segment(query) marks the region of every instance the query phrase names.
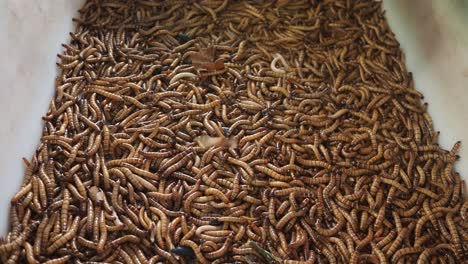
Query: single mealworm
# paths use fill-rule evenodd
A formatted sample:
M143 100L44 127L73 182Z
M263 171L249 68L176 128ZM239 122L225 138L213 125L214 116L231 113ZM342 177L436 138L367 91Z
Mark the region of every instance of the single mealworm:
M229 202L229 200L225 194L219 190L214 188L209 188L205 190L205 194L210 195L214 195L218 197L220 199L225 203L228 204Z
M300 210L302 211L291 211L289 212L285 215L277 222L276 227L278 229L282 229L290 220L295 218L304 214L304 211Z
M208 261L203 255L198 247L196 243L190 240L184 240L180 242L180 245L190 247L194 251L198 261L199 261L204 264L209 263Z
M49 260L44 262L44 264L63 264L67 263L70 260L71 256L69 255L67 255L62 257L51 259Z
M423 251L423 248L419 247L406 247L408 248L404 248L400 249L393 254L392 259L391 257L392 262L396 263L399 259L406 255L419 253Z
M170 84L172 84L176 82L181 79L185 78L194 79L198 79L198 76L192 73L188 72L182 72L173 76L170 80Z
M98 253L102 253L104 251L104 247L107 241L107 233L106 222L104 216L104 210L102 210L100 211L99 222L99 235L100 235L96 250Z
M77 231L78 224L80 219L80 217L76 216L78 217L75 217L71 226L69 230L58 239L51 245L47 248L47 253L50 254L51 254L74 237Z
M63 192L63 201L61 211L61 215L60 219L62 231L64 232L68 230L67 223L68 225L68 214L70 202L70 193L68 189L65 189Z
M279 181L288 181L293 178L290 176L283 175L271 169L267 168L263 166L258 165L254 167L256 170L269 176Z
M11 203L17 203L25 194L29 193L32 189L32 185L33 184L29 183L28 184L22 187L20 191L15 194L15 196L11 199Z

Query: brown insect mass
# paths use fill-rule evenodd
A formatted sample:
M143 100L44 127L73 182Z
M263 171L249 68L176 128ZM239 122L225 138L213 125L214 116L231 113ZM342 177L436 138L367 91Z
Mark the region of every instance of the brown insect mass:
M27 167L24 184L11 201L11 230L0 244L1 263L147 263L185 263L183 258L195 258L202 263L315 263L399 262L404 263L461 262L467 258L468 233L466 187L453 168L460 142L450 151L440 148L421 94L415 90L410 73L405 69L403 55L385 19L380 2L368 0L300 1L131 1L104 0L85 2L70 42L59 56L61 71L56 83L56 94L45 117L42 140L31 162L25 161ZM182 248L185 256L175 254Z

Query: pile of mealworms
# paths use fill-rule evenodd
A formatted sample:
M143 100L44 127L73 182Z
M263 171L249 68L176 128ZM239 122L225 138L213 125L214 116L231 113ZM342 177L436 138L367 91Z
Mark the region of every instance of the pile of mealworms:
M0 262L5 263L284 263L461 263L468 257L468 203L464 183L454 167L460 142L449 151L441 148L423 97L415 88L398 43L388 26L380 2L371 0L251 1L148 1L88 0L80 11L75 32L59 57L55 95L45 116L41 142L31 160L24 159L26 169L24 182L11 201L9 234L0 242Z

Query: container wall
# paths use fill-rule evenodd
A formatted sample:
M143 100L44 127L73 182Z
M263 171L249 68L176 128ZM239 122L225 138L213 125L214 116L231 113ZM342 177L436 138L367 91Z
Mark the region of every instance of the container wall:
M0 61L0 118L1 122L0 131L0 146L2 150L0 154L0 235L4 235L7 231L9 202L13 194L20 188L25 168L21 160L22 156L30 159L39 142L42 125L41 117L45 114L54 91L54 81L56 74L56 54L61 51L61 43L69 41L68 32L72 31L73 27L71 19L82 5L84 1L78 0L69 1L59 0L36 1L20 0L0 0L0 50L2 54Z
M388 21L406 55L407 67L413 74L416 88L425 95L424 101L429 103L428 111L434 122L435 130L441 132L439 143L444 149L451 149L455 141L462 140L462 146L459 154L461 158L456 164L456 168L466 182L468 178L468 57L468 0L449 0L445 1L431 0L393 0L384 2Z

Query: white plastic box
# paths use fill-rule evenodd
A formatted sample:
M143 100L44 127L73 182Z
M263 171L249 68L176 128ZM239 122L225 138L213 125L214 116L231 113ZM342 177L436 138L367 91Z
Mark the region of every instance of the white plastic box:
M0 136L0 235L4 235L8 227L8 213L10 197L18 190L23 178L24 166L21 160L22 156L29 159L38 145L42 127L41 117L45 114L54 92L53 82L56 76L56 54L61 52L61 44L69 41L68 32L73 31L72 17L77 15L77 11L85 1L45 0L40 1L16 0L0 0ZM435 129L441 131L440 144L448 150L458 140L462 140L461 159L456 165L463 178L468 180L468 146L468 73L468 29L468 2L464 0L389 0L384 3L390 24L407 55L407 63L409 70L413 72L417 89L425 95L425 101L429 103L429 112L434 119Z

